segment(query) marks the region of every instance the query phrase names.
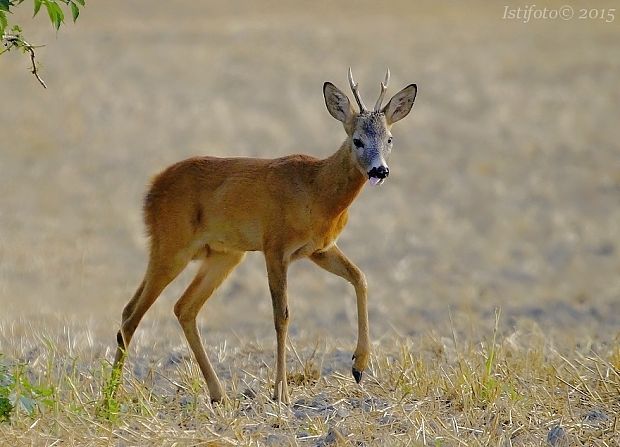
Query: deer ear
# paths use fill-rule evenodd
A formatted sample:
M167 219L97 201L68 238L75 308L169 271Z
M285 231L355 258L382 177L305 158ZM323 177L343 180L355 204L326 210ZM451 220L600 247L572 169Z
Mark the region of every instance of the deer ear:
M344 123L346 123L353 114L353 110L346 94L345 94L330 82L325 82L323 88L324 97L327 109L334 118Z
M412 108L417 92L417 88L416 84L410 84L392 97L388 104L383 108L382 112L385 114L387 123L390 125L398 121L407 116Z

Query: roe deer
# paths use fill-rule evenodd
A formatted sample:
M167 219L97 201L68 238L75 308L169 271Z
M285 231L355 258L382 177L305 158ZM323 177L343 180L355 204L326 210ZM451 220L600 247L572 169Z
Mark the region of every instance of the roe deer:
M273 399L289 403L286 374L285 347L289 318L287 299L287 268L294 259L308 258L324 269L347 280L354 286L357 299L358 338L353 360L352 373L358 384L368 363L370 347L367 308L367 287L364 275L341 251L335 242L347 222L349 207L367 180L373 185L382 184L389 175L386 159L392 148L391 125L411 112L417 90L416 84L409 84L381 108L389 79L389 68L373 112L365 107L349 68L349 82L360 111L354 110L346 94L327 81L322 87L328 112L345 126L346 138L334 155L322 160L306 155L292 155L274 159L195 157L174 164L155 177L144 201L144 214L150 240L149 262L143 282L122 312L122 324L117 336L118 347L113 370L120 374L129 343L141 319L163 290L193 259L201 261L198 273L173 308L204 377L213 402L223 400L225 394L202 345L196 322L197 314L205 302L241 260L247 251L263 251L265 259L277 340L276 376Z

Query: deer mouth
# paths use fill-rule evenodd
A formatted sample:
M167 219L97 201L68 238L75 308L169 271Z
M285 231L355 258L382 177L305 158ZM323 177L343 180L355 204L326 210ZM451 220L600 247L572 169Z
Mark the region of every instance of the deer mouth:
M381 185L389 175L389 168L382 166L378 167L380 168L374 167L368 172L369 183L373 186Z

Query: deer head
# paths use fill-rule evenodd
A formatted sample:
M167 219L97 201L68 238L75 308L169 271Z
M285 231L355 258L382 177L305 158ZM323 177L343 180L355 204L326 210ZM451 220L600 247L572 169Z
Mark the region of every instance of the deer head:
M393 139L390 129L393 124L408 115L413 105L417 91L417 84L410 84L392 97L385 106L381 107L388 86L390 74L388 69L381 87L380 95L374 106L374 110L370 111L365 106L359 93L359 85L355 82L350 67L348 74L351 89L359 108L359 113L354 110L347 95L330 82L326 82L323 89L326 105L329 112L333 117L342 122L348 137L346 142L349 146L352 159L363 175L367 176L371 185L382 184L389 175L389 169L386 161L392 149Z

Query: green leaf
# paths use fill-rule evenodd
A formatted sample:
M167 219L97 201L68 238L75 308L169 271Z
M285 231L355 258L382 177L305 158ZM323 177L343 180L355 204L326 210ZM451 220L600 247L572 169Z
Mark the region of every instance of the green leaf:
M74 3L72 1L71 6L71 10L74 23L77 19L79 15L79 10L78 6Z
M50 19L54 27L58 30L63 22L64 20L64 14L62 10L58 4L51 1L47 1L46 6Z
M26 396L20 396L18 400L18 401L21 406L29 415L33 414L36 407L36 403L33 399Z
M54 392L54 390L52 387L48 387L43 385L33 386L31 384L31 392L36 395L42 397L48 397L53 396Z
M37 15L40 9L42 4L42 0L34 0L34 12L33 17Z
M9 12L9 9L10 5L9 0L0 0L0 10L1 10Z
M59 5L54 3L55 9L57 10L57 14L58 20L56 24L55 23L57 31L62 23L64 23L64 14L62 10Z
M3 34L5 30L8 25L6 17L4 11L0 11L0 36L3 35Z
M56 21L56 11L53 7L53 4L51 3L47 3L47 1L45 5L48 12L48 15L53 25Z
M85 6L85 0L76 0L81 6Z
M11 413L13 409L13 405L7 397L0 397L0 422L9 421L10 419Z

